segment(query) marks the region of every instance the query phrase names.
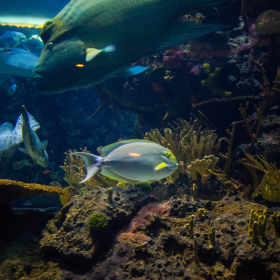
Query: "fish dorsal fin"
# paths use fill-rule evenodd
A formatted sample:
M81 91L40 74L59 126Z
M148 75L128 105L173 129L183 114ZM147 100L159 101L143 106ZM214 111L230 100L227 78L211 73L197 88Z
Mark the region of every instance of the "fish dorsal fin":
M171 31L171 32L167 38L154 52L155 53L159 53L165 51L165 50L174 48L177 46L188 43L190 41L207 34L213 32L214 32L225 29L227 26L223 25L211 24L198 24L194 22L187 21L185 22L178 22L175 26Z
M46 150L48 144L48 140L43 140L45 141L41 142L41 149L42 151Z
M104 50L100 49L102 50L94 48L93 48L87 48L86 51L86 61L88 62L90 61L100 53Z
M157 143L145 140L136 139L133 139L129 140L125 140L114 143L106 146L102 148L100 152L101 154L101 156L106 156L112 151L124 145L137 142L144 142L156 144Z
M101 174L117 181L119 181L125 183L138 183L138 181L131 180L123 177L112 172L107 169L102 169Z
M156 172L158 170L160 170L166 167L167 166L165 162L162 162L156 166L155 168Z

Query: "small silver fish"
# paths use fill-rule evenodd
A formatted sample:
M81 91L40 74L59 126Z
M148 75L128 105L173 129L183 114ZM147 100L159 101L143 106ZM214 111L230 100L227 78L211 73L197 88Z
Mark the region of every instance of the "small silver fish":
M22 128L22 136L25 148L19 148L20 151L30 156L33 160L33 165L38 164L44 167L47 167L49 163L48 156L46 150L46 149L48 142L46 139L42 143L39 139L36 133L31 129L29 124L28 117L26 109L24 105L22 105L22 115L23 119Z
M84 159L87 170L87 176L79 183L82 183L88 180L100 169L102 169L101 174L108 177L126 183L148 182L157 181L166 177L173 173L178 168L178 164L175 156L166 148L156 143L143 140L125 140L112 144L101 149L101 156L97 156L89 153L81 152L75 152L70 155L77 155Z

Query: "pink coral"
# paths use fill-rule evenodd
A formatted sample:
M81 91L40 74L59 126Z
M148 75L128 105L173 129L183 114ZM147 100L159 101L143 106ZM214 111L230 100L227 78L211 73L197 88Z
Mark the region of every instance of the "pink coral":
M152 203L148 204L141 209L138 213L137 215L131 222L127 229L120 232L117 238L117 241L129 240L133 242L137 243L143 246L144 245L150 240L150 237L149 237L142 233L138 232L137 233L137 228L141 227L145 227L150 218L154 215L165 216L169 216L171 207L171 203L169 202L168 202L160 204L158 203Z

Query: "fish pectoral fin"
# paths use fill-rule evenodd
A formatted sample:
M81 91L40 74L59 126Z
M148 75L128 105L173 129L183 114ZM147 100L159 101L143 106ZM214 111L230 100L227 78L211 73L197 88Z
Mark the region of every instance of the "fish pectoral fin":
M124 69L123 69L113 75L113 77L126 77L138 74L143 72L147 70L150 67L137 66L131 67L131 66Z
M30 156L26 149L24 148L18 148L18 150L29 156Z
M186 22L178 22L173 29L170 34L167 38L154 52L155 54L163 52L168 49L171 49L179 45L186 44L190 41L207 34L209 33L218 31L227 28L228 26L216 24L200 24L193 22L188 21Z
M167 166L165 162L163 162L161 163L155 167L155 169L156 171L164 168Z
M86 51L86 61L88 62L90 61L100 53L104 50L100 49L102 50L94 48L93 48L87 48Z
M43 140L45 141L41 142L41 149L42 151L46 150L48 144L48 140Z

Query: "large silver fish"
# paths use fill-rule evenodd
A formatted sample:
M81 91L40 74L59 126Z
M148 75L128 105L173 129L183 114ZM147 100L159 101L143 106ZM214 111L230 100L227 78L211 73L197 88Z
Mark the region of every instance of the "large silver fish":
M207 8L231 0L106 0L72 0L56 17L44 24L40 35L45 45L42 53L34 70L34 86L43 93L56 93L100 83L111 77L121 77L136 74L146 69L141 67L131 68L131 64L143 57L174 47L211 32L223 29L223 25L198 24L191 22L178 22L178 19L190 11L201 8Z
M18 48L2 48L4 49L0 49L0 74L7 75L11 75L24 77L28 77L28 78L32 77L33 69L37 62L39 57L25 50Z
M101 156L96 156L92 154L83 152L75 152L70 154L82 157L85 162L87 170L87 175L81 183L88 180L100 169L102 169L101 174L116 180L127 183L147 182L156 181L166 177L174 172L178 168L178 164L176 158L169 150L162 146L153 142L142 140L125 140L112 144L101 149Z
M44 167L47 167L49 163L48 156L46 150L46 149L48 142L46 139L42 143L39 139L36 133L31 128L29 124L27 112L25 106L22 106L22 114L23 118L22 129L22 136L25 148L19 148L20 151L30 156L33 160L33 165L38 164Z

